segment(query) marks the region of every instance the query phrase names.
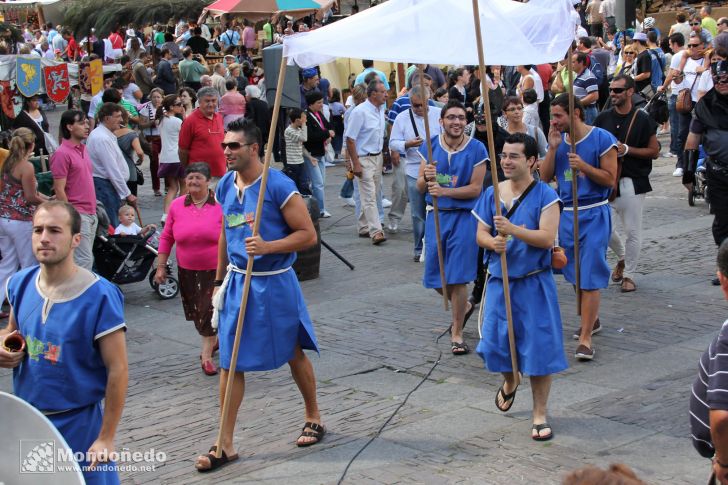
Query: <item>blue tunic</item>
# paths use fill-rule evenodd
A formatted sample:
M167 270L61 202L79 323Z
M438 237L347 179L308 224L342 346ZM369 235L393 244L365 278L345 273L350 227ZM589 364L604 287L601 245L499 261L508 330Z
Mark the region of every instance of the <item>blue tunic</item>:
M8 298L18 325L18 330L26 339L27 357L13 372L14 393L41 411L67 411L61 413L48 415L73 451L85 453L97 438L102 424L101 402L104 398L107 381L107 371L97 344L98 339L115 331L126 328L123 311L123 297L119 289L98 275L94 282L76 297L69 300L53 301L47 316L43 317L43 309L48 302L37 290L39 266L32 266L17 273L8 281ZM111 484L120 483L113 461L102 469L82 472L88 484ZM80 462L81 469L89 463Z
M530 246L518 238L509 237L506 253L514 330L519 369L523 373L536 376L552 374L567 369L562 336L562 325L555 281L551 272L551 250ZM488 264L490 276L487 282L484 312L481 332L482 336L476 351L484 360L486 368L494 372L512 372L500 256L493 251L486 251L485 259ZM513 224L534 230L538 229L542 212L549 207L560 202L556 192L545 183L539 181L513 213L510 220ZM480 198L472 212L476 219L493 232L495 211L493 187L489 187ZM508 212L502 207L503 214Z
M441 237L447 284L465 284L475 280L477 271L477 261L476 222L468 213L477 201L477 197L469 199L459 199L447 197L439 197L438 202ZM487 150L480 141L470 138L459 151L451 152L441 145L441 135L432 139L433 160L437 162L437 179L441 186L451 188L463 187L470 183L474 168L489 160ZM441 284L434 219L434 214L428 210L425 226L425 263L423 283L426 288L441 288ZM426 199L428 205L432 205L432 196L428 193ZM420 146L420 151L426 157L426 145Z
M611 228L611 215L607 201L612 188L597 184L584 175L578 178L579 206L579 228L581 275L581 289L594 290L608 287L610 270L606 260L606 255ZM557 179L559 196L565 205L559 229L559 243L564 249L568 262L562 271L566 280L573 284L576 283L574 256L572 174L568 159L570 148L565 136L557 151L555 161L555 175ZM576 144L576 152L586 163L598 168L600 167L600 158L610 150L616 148L616 139L610 132L597 127L592 127L590 133Z
M275 369L292 359L296 345L300 345L303 349L318 350L315 334L295 272L290 268L296 258L295 252L254 256L253 271L237 362L235 367L236 371L258 371ZM246 269L248 258L245 248L245 238L251 237L261 179L257 180L241 194L235 184L236 172L228 172L219 182L216 189L216 199L222 205L228 259L231 264L242 270ZM291 198L298 193L294 183L278 170L271 169L268 178L259 233L263 240L270 241L284 238L292 232L283 216L282 209ZM232 271L219 318L220 367L229 370L245 275Z

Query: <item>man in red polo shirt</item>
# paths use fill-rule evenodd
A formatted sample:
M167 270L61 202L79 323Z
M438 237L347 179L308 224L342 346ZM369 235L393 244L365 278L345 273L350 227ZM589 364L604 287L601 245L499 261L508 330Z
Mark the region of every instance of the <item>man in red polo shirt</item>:
M225 138L223 118L216 110L218 103L219 94L214 87L204 87L197 92L199 106L183 122L179 137L179 157L183 167L195 162L204 162L210 167L211 175L211 189L215 186L217 182L226 172L226 163L221 144Z

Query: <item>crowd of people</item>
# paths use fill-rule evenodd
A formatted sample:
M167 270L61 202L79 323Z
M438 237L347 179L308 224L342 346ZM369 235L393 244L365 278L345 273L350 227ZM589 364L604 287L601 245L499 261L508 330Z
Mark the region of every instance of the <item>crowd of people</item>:
M676 157L675 175L691 191L697 170L706 171L721 273L715 281L728 293L725 265L728 207L728 19L712 20L710 6L694 14L680 12L669 32L660 32L651 16L620 32L614 23L614 0L585 0L574 9L575 40L569 55L553 65L488 66L483 75L476 66L409 65L402 87L366 59L345 90L334 88L317 67L300 70L300 108L288 108L277 126L271 126L272 109L265 100L265 72L253 61L261 44L254 26L248 21L215 27L191 22L114 30L106 39L89 38L78 44L66 28L26 29L26 48L45 56L51 42L55 56L71 61L97 58L121 64L122 72L105 74L103 90L60 115L60 144L49 131L41 97L27 98L7 142L0 194L0 284L7 285L11 314L2 338L16 333L49 342L44 323L50 308L36 314L33 301L54 300L53 311L73 313L67 303L105 304L102 322L89 322L89 341L77 348L99 365L78 375L94 388L62 403L63 410L84 408L79 418L94 424L86 438L68 431L70 446L99 453L110 446L121 411L127 379L122 295L94 273L93 245L102 208L116 237L148 237L157 227L136 225L138 186L145 178L141 163L148 158L152 189L162 211L155 283L165 282L174 246L184 312L201 337L200 365L205 375L221 374L221 402L225 394L248 258L255 257L245 326L220 445L197 458L196 469L208 472L237 459L232 436L244 392L244 371L276 369L287 362L305 403L305 424L296 445L311 446L326 434L317 405L315 375L303 349L319 351L314 329L291 266L296 254L317 239L303 195L316 201L320 217L332 217L326 195L326 168L345 162L348 174L340 195L355 210L357 235L377 247L398 231L409 202L413 233L411 261L423 264L423 286L447 297L452 309L451 352L457 356L471 352L462 330L479 305L482 337L476 349L488 370L504 375L494 403L504 413L512 407L522 374L529 375L533 396L532 440L545 441L555 436L546 414L552 375L567 368L554 273L578 288L580 309L573 356L579 361L591 361L596 355L592 337L601 331L599 291L615 281L624 293L636 292L642 235L642 215L654 158ZM28 388L28 379L42 378L43 369L0 348L0 366L20 368L15 377L16 391L36 406L53 411L58 407ZM269 173L259 234L252 235L263 168L262 159L270 131L275 129L271 150L284 169ZM38 191L31 157L49 154L55 201ZM264 43L280 42L281 37L321 25L283 21L263 24ZM694 433L702 454L719 453L703 429ZM516 337L514 369L507 323L511 316ZM703 377L695 398L703 404L710 390ZM664 118L645 108L666 98ZM391 173L391 200L384 199L383 175ZM509 279L512 309L505 309L504 282ZM579 266L576 262L575 212L579 221ZM100 401L105 395L108 420L101 421ZM657 135L670 135L669 145L662 150ZM614 268L607 264L608 248L617 256ZM113 370L103 382L98 372L103 366ZM488 128L492 129L495 152L488 145ZM506 259L509 274L502 273L500 258ZM706 423L694 413L694 427ZM493 187L492 166L500 183ZM92 285L94 294L77 293ZM212 360L219 350L220 370ZM221 62L209 62L219 51ZM40 283L28 290L32 277Z

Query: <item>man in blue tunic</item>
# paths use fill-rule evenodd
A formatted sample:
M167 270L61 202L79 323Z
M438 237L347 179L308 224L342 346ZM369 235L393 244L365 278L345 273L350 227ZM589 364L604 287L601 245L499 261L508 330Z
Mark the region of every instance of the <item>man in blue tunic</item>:
M480 343L477 349L489 370L503 373L504 381L495 398L496 407L504 413L511 408L516 395L515 378L511 363L507 322L500 255L506 253L508 266L513 325L519 371L530 376L533 398L533 416L532 439L542 441L552 439L553 433L546 419L546 411L551 382L551 375L567 368L563 347L561 319L555 282L551 270L551 249L554 245L560 219L560 201L555 191L545 183L535 181L532 172L538 156L537 142L531 137L520 132L507 136L500 159L502 168L507 179L499 184L502 216L496 216L494 190L490 186L476 204L472 212L478 222L477 243L487 250L486 255L489 277L487 283Z
M426 203L431 207L433 203L433 197L437 197L447 292L452 304L451 350L454 355L468 354L469 349L463 338L463 324L472 313L474 306L467 298L467 284L476 278L478 248L474 237L477 228L475 219L469 214L481 194L488 156L487 150L481 142L465 135L464 131L467 121L466 109L460 102L453 100L442 107L440 121L443 131L439 136L432 138L432 163L424 163L428 153L426 143L419 146L423 158L417 183L418 190L423 193L427 190ZM426 288L433 288L442 295L442 288L433 213L429 210L425 222L425 266L423 283Z
M124 404L128 381L128 375L122 295L119 289L104 279L75 264L73 254L81 239L81 216L68 202L54 201L41 204L34 215L32 241L33 252L40 264L17 272L8 282L6 294L12 308L8 326L0 332L0 340L4 341L9 334L20 333L26 341L26 352L9 353L0 346L0 367L12 368L15 394L43 412L61 433L73 452L85 454L86 459L79 463L87 484L119 484L119 479L115 463L108 459L114 450L114 438Z
M581 326L574 336L578 343L574 356L580 360L593 360L594 348L591 341L591 336L601 330L599 319L600 289L609 286L610 269L605 258L611 231L611 217L607 199L616 180L617 170L617 146L615 137L606 130L584 124L584 111L580 102L575 99L573 119L576 153L570 153L570 144L568 137L571 125L568 96L564 94L555 98L551 103L551 124L548 137L549 149L540 167L541 179L549 181L556 177L558 195L565 205L559 228L559 243L564 248L568 262L562 273L571 284L577 283L574 260L573 205L572 180L574 172L578 173L578 203L581 301Z
M251 237L264 165L259 158L260 131L251 120L241 118L228 126L223 145L229 171L216 186L216 198L223 208L223 226L218 247L217 290L214 299L217 315L213 317L213 327L217 317L220 357L220 396L223 401L230 369L235 373L226 424L222 432L222 458L216 458L214 445L209 453L198 457L196 467L200 472L213 470L239 458L233 446L233 436L237 413L243 399L245 383L244 372L276 369L287 362L305 403L305 424L297 442L297 446L308 446L319 442L324 434L317 402L315 377L312 364L301 349L318 350L316 339L299 284L292 266L297 252L316 243L317 236L306 206L294 183L279 171L271 169L269 173L258 235ZM237 362L232 363L231 359L248 257L255 258Z

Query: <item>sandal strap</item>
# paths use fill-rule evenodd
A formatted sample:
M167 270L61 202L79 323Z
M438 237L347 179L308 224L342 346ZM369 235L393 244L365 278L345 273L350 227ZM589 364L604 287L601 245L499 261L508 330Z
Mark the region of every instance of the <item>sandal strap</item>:
M305 428L309 428L314 432L315 432L319 434L324 431L324 427L320 424L315 423L311 422L305 422L304 426L301 430L305 432Z
M517 388L513 390L510 394L506 394L502 385L499 389L500 396L501 396L504 402L504 404L508 401L512 399L513 399L516 394L517 390Z
M545 422L545 423L538 424L534 424L532 428L532 429L537 431L538 432L539 432L547 428L550 429L552 429L550 425L549 424Z
M299 437L305 437L320 438L321 434L320 432L315 432L303 431Z

